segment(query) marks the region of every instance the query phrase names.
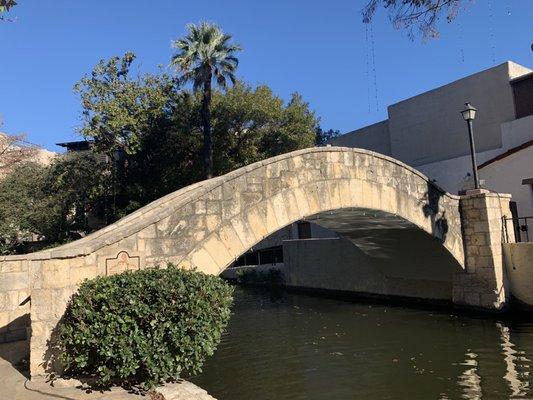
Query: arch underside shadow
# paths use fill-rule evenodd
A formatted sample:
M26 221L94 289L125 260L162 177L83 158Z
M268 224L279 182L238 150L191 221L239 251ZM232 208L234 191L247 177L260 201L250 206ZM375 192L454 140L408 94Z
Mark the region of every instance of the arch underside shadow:
M429 234L418 226L397 215L378 210L355 208L347 209L333 210L313 215L306 220L336 232L354 244L362 252L373 261L377 268L387 270L389 274L394 274L395 266L407 266L410 271L409 276L413 278L434 278L451 280L451 275L463 269L457 260L443 244L441 239ZM397 277L406 277L401 272Z
M363 208L346 208L325 211L302 219L330 230L330 236L325 230L317 237L302 239L287 238L287 234L279 235L287 226L263 240L268 241L277 236L277 243L283 241L284 263L282 269L286 285L301 288L348 292L366 295L394 296L441 301L451 301L453 274L462 270L462 266L443 244L442 240L428 233L416 225L399 216L378 210Z
M300 254L298 261L292 264L290 277L294 286L318 286L325 289L345 291L371 295L393 296L440 301L451 301L453 289L453 275L462 270L462 266L443 244L441 239L435 237L414 224L396 215L377 210L361 209L341 209L318 214L306 219L341 235L342 240L325 243L320 250L312 250L313 243L308 243L306 249L300 249L300 253L304 253L308 250L317 256L307 260L305 254ZM298 272L298 264L302 269L309 268L312 274L319 274L317 278Z

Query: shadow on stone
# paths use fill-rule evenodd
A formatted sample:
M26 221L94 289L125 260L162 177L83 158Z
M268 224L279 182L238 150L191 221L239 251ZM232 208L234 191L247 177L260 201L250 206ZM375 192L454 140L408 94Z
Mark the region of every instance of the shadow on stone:
M441 198L447 193L433 183L428 181L427 184L427 191L424 193L422 203L423 201L422 209L425 217L431 217L433 234L437 238L444 242L446 239L449 228L448 221L446 217L446 212L444 209L441 213L441 205L440 207Z
M29 362L30 344L29 340L20 340L13 342L0 344L0 358L8 362L27 378L29 378Z
M30 313L25 313L27 314L22 315L11 321L6 325L0 327L0 343L6 343L19 341L28 339L27 328L31 326L30 319Z

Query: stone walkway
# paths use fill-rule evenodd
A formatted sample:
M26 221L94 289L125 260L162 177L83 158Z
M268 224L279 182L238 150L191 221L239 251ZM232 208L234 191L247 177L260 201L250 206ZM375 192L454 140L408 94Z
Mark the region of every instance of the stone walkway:
M142 396L137 394L129 393L121 388L114 388L109 391L88 393L80 389L64 383L52 387L45 382L36 382L28 380L28 373L21 373L14 365L18 364L21 358L27 350L27 342L17 342L0 345L0 400L55 400L59 399L68 400L172 400L216 400L204 390L187 381L183 381L179 383L167 385L156 390L157 394Z

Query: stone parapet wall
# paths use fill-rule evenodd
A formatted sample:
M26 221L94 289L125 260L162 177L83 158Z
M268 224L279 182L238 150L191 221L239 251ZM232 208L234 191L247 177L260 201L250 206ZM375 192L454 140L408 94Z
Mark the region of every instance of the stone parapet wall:
M27 339L27 332L30 326L30 297L29 269L27 260L14 260L8 261L0 262L0 343L10 342Z

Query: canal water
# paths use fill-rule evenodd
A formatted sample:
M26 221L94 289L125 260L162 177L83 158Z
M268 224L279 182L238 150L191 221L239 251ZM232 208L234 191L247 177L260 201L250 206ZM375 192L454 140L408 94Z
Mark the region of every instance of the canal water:
M533 382L530 371L533 358L533 323L469 316L460 313L374 304L325 298L270 289L237 287L231 322L215 355L206 363L203 373L190 379L219 400L350 399L533 399Z

